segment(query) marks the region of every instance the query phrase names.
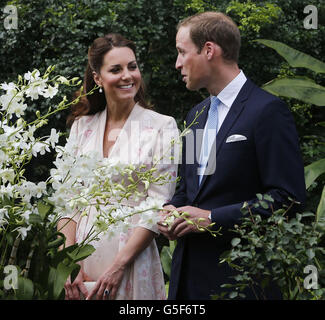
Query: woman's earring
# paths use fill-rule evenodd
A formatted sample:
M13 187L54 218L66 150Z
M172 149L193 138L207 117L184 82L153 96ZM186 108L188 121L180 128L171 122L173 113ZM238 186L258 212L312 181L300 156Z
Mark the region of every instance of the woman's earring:
M102 87L99 88L99 93L102 93Z

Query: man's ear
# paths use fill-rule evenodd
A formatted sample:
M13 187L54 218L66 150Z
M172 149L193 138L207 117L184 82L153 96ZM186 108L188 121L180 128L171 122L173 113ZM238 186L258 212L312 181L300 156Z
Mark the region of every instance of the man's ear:
M220 56L222 55L222 50L220 46L213 42L208 41L208 42L205 43L205 47L204 47L206 55L208 60L212 60L213 57Z
M99 86L101 86L101 78L99 74L98 74L94 71L92 72L95 83Z

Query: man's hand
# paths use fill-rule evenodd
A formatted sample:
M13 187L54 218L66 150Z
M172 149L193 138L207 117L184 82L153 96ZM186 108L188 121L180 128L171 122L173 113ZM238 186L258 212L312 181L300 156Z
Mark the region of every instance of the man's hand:
M174 240L179 237L181 237L189 233L196 232L203 232L197 228L204 228L208 227L211 223L208 217L211 211L202 209L195 207L191 206L187 206L176 208L172 206L171 210L176 210L180 215L186 212L186 219L182 218L176 218L172 225L170 227L162 225L162 222L158 223L160 232L164 235L170 240ZM188 223L187 219L194 223Z
M189 206L181 207L176 210L181 214L186 212L186 218L194 222L194 224L189 224L185 219L181 218L176 218L173 224L170 229L170 232L176 237L181 237L189 233L196 232L203 232L197 228L199 227L208 227L211 223L208 217L211 211L201 209L197 207Z

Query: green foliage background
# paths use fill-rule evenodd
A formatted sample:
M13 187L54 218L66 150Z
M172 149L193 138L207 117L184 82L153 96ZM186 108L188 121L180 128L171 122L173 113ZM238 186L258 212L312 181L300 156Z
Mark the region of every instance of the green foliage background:
M56 65L58 73L71 77L76 76L82 77L86 64L88 47L95 38L110 32L119 32L136 42L138 49L138 55L150 98L159 112L172 115L178 120L182 120L189 109L203 97L207 92L196 93L187 91L174 67L176 58L175 42L176 26L179 20L194 13L207 10L219 10L228 13L239 25L242 35L242 47L239 66L259 85L269 81L285 68L281 59L277 54L251 41L257 38L262 38L280 41L322 60L325 55L324 18L325 5L319 1L311 0L307 3L317 5L319 14L319 25L317 30L306 30L303 26L305 0L236 1L216 0L115 0L111 1L101 0L15 0L13 1L3 1L2 8L7 4L17 5L18 11L18 30L5 30L3 24L0 25L0 82L9 81L16 78L17 73L21 74L35 67L44 69L49 65ZM7 16L1 11L1 22ZM63 128L63 120L55 124ZM61 113L58 118L65 118Z
M279 41L323 61L325 56L325 2L318 0L273 0L262 1L192 0L46 0L19 0L5 1L1 0L0 8L0 83L16 79L18 75L38 67L42 73L50 65L56 65L56 73L69 77L82 77L86 66L88 47L95 38L110 32L118 32L133 40L138 48L138 59L147 87L148 98L154 105L158 112L174 116L180 125L189 109L209 94L205 91L195 92L188 91L175 68L176 55L175 44L176 26L179 20L194 13L209 10L218 10L229 14L239 26L242 36L242 45L239 64L247 76L261 86L277 76L283 77L292 74L305 74L306 70L294 70L273 50L253 41L259 38ZM323 127L317 124L323 120L323 108L284 98L293 112L301 141L301 147L305 165L325 157ZM7 15L2 10L8 3L18 7L18 30L6 30L3 23ZM307 4L315 5L318 10L318 29L305 29L303 23L305 17L304 8ZM31 180L41 180L48 172L49 157L32 163L29 175ZM308 208L315 209L324 179L320 179L310 187ZM67 113L59 113L49 125L66 133L65 120ZM49 101L42 101L30 106L29 114L32 118L37 109L47 110ZM307 74L321 85L325 85L325 75ZM61 92L61 96L72 97L73 92Z

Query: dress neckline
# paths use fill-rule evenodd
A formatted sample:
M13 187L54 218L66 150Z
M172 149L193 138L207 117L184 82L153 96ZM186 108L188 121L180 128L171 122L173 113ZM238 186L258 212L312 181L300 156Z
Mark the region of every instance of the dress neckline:
M115 142L109 151L107 157L104 156L104 148L103 150L104 144L104 137L106 125L107 115L107 105L105 108L102 112L105 114L101 114L102 119L101 124L101 125L105 126L102 129L103 135L102 133L101 142L101 153L103 158L110 158L116 148L116 146L119 142L121 136L121 132L124 131L133 115L136 112L134 111L140 107L138 103L139 102L136 102L128 116L121 129L115 141Z

